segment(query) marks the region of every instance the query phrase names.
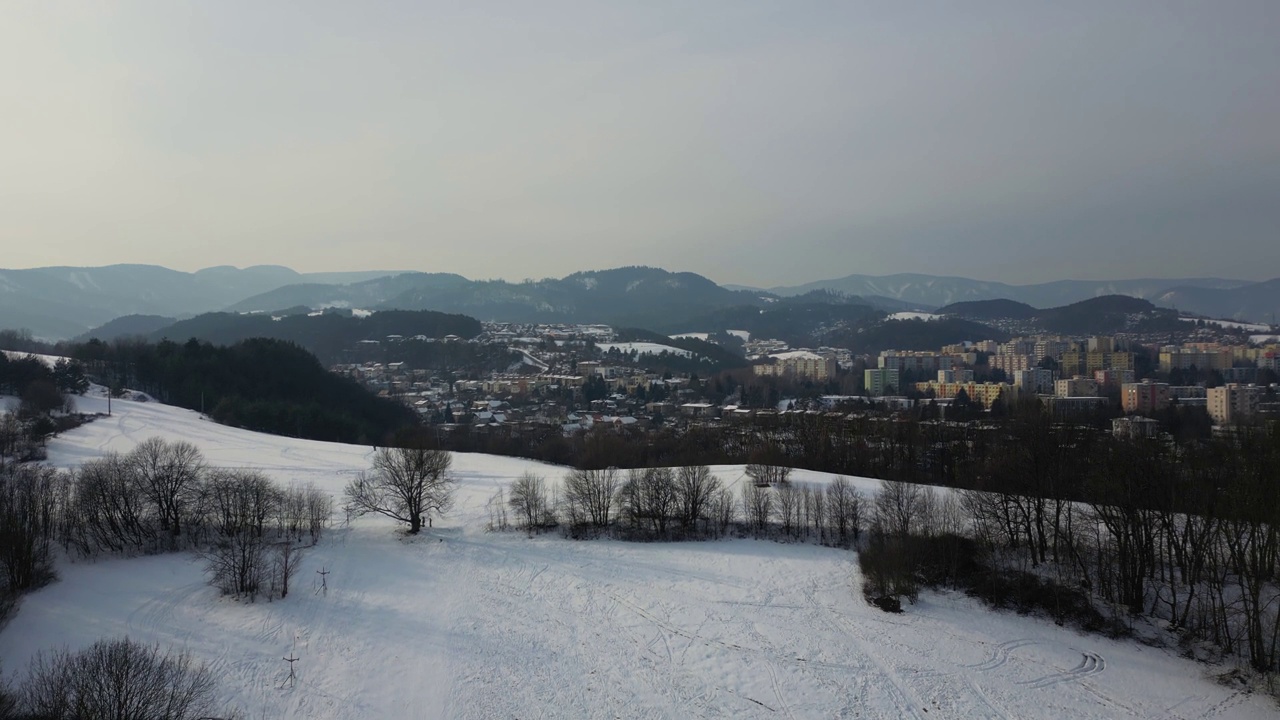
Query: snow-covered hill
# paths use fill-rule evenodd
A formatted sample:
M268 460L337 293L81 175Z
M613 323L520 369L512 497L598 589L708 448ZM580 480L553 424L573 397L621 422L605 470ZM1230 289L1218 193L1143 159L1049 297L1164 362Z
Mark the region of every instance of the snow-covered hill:
M486 532L487 502L495 490L528 469L557 478L563 470L516 459L461 454L454 457L460 483L458 508L444 524L407 541L389 523L369 517L342 524L309 553L297 588L287 600L249 604L222 598L204 583L199 563L184 555L62 563L60 581L28 597L0 638L0 654L10 672L49 645L86 646L99 637L128 634L139 641L186 648L217 670L222 697L252 717L289 718L588 717L1141 718L1275 718L1274 705L1207 680L1207 669L1166 650L1084 635L1029 617L991 612L964 596L928 593L904 615L886 615L861 601L857 566L850 552L812 546L743 540L670 544L591 542ZM373 449L276 437L221 427L190 412L157 404L115 401L112 415L70 432L50 444L50 461L65 468L156 435L195 442L213 465L259 467L279 481L311 481L336 494L348 479L368 467ZM284 655L297 655L298 684L290 689ZM738 483L742 467L716 470L725 482ZM327 569L327 595L310 583ZM797 472L799 481L826 482L822 474ZM80 407L92 412L102 400L85 398Z

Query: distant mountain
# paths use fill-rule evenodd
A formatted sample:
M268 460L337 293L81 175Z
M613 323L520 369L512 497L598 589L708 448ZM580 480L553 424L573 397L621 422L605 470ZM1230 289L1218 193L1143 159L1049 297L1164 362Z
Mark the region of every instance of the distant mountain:
M1110 295L1089 299L1061 307L1039 310L1031 320L1047 332L1076 335L1112 334L1122 332L1143 332L1174 331L1179 329L1178 311L1158 307L1149 301L1124 295Z
M864 297L883 296L921 305L944 306L967 301L1008 299L1040 308L1058 307L1089 298L1108 295L1126 295L1150 300L1160 305L1205 315L1227 315L1235 319L1265 321L1280 303L1280 294L1274 280L1262 283L1216 278L1158 279L1140 279L1109 281L1087 281L1065 280L1039 284L1021 285L973 280L968 278L910 274L883 276L854 275L800 285L769 288L768 292L782 296L796 295L819 289L827 289ZM1200 290L1221 291L1202 296L1195 292ZM1231 308L1232 312L1218 312L1214 307ZM1165 297L1176 290L1179 294Z
M941 308L938 312L952 317L993 322L1016 321L1019 327L1033 328L1039 331L1069 335L1092 335L1099 334L1176 331L1181 329L1178 311L1156 306L1149 301L1125 295L1105 295L1058 307L1038 310L1026 304L1004 299L955 303Z
M177 318L155 315L140 315L134 314L117 318L72 339L77 342L84 342L94 338L107 342L123 337L146 336L157 330L172 325L177 322Z
M1007 319L1027 319L1036 315L1037 309L1027 304L1005 299L995 299L993 300L965 301L951 304L938 309L937 314L950 315L964 318L982 320Z
M151 315L180 316L220 309L240 300L284 285L305 282L352 282L383 273L324 273L309 275L278 266L258 266L241 269L223 266L187 273L152 265L125 264L100 267L52 267L18 270L0 270L0 328L26 328L39 338L58 339L73 337L116 318L127 315Z
M451 274L412 273L338 286L297 285L280 288L232 305L232 311L271 311L294 305L372 309L432 310L470 315L481 319L517 322L600 322L623 326L652 327L721 307L764 304L756 293L730 291L697 274L646 267L627 267L616 269L575 273L563 278L513 283L499 280L475 281Z
M1280 316L1280 278L1233 288L1209 288L1184 285L1170 288L1152 300L1160 305L1211 317L1274 324Z

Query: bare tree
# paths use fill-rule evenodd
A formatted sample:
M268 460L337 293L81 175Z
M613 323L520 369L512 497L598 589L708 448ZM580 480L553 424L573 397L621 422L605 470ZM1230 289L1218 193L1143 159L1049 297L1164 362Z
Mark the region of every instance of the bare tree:
M800 508L801 496L793 484L787 483L778 485L776 489L776 496L777 514L780 518L784 535L789 536L793 535L799 526L798 520Z
M56 529L56 506L60 491L58 486L63 480L55 469L43 466L0 466L0 565L5 583L10 590L23 591L41 586L53 578L51 553Z
M282 599L286 597L289 589L289 582L297 574L306 552L292 540L286 539L274 544L273 548L274 552L273 564L274 580L280 591L280 595Z
M783 465L759 463L751 463L746 466L745 471L755 484L763 487L777 485L787 482L792 468Z
M844 544L858 539L861 531L862 510L860 493L842 476L838 476L826 487L826 514L838 542Z
M140 443L128 456L141 487L155 507L160 522L161 530L176 538L181 534L181 524L187 509L187 505L199 483L205 466L202 454L194 445L184 441L169 443L158 437L154 437Z
M87 555L98 551L121 552L146 548L153 545L158 531L158 521L154 511L136 479L133 464L117 453L109 453L103 457L83 463L74 476L64 524L64 533L68 542Z
M124 638L113 640L100 640L77 654L65 649L38 654L33 660L20 693L21 716L55 720L126 718L145 718L159 720L193 720L210 715L215 706L215 676L207 667L195 661L186 653L171 653Z
M571 472L566 476L564 483L564 495L570 515L570 523L574 525L589 524L597 528L607 527L611 521L613 504L619 489L620 483L617 468L611 467L597 470L578 469Z
M724 535L735 521L737 504L732 492L726 487L720 487L709 494L708 511L717 535Z
M665 536L670 521L676 513L677 495L674 472L667 468L631 469L620 493L624 513L633 528L655 538Z
M372 473L362 474L346 487L345 493L350 509L357 515L374 512L408 524L410 534L419 533L425 519L430 525L432 513L443 514L451 507L456 482L450 472L452 457L449 452L419 445L414 447L400 447L382 448L375 454Z
M513 482L506 502L520 519L520 523L525 530L531 534L540 528L553 524L553 515L545 479L531 472L526 472Z
M696 531L699 520L709 515L712 498L720 487L719 481L706 465L682 466L677 473L676 486L679 505L679 520L685 531Z
M758 536L766 531L773 512L773 496L768 487L762 487L752 483L743 483L741 487L741 499L744 517L754 533Z
M921 524L928 500L923 488L919 484L882 480L874 501L875 517L876 526L884 533L899 538L905 538Z

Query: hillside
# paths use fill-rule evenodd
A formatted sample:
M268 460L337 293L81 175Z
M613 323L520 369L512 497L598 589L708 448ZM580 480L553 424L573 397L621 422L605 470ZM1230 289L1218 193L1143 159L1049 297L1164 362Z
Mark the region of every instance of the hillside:
M149 339L183 341L194 338L217 345L229 345L251 338L265 337L296 343L314 354L327 364L341 361L359 341L367 340L384 341L389 336L441 338L449 334L469 339L479 334L481 327L479 322L469 317L426 311L381 311L362 317L336 312L318 314L296 313L283 316L260 314L209 313L168 325L151 332Z
M123 337L147 336L158 330L172 325L177 322L176 318L157 315L135 315L119 317L74 338L73 342L83 342L94 338L108 342Z
M761 307L751 306L733 306L704 313L683 321L673 321L661 324L656 329L671 334L691 332L723 332L731 330L746 330L754 337L779 338L795 346L807 346L826 343L826 336L843 329L856 328L884 317L884 312L863 304L820 302L801 302L781 301Z
M854 352L875 354L887 349L908 350L935 350L943 345L988 339L1004 341L1009 338L1008 333L986 325L955 317L945 317L937 320L905 319L888 319L849 331L833 334L827 338L828 344L851 348Z
M1274 707L1262 698L1213 681L1211 668L1177 657L1177 651L1083 635L1035 617L990 611L959 593L926 593L902 615L887 615L861 601L861 573L848 550L750 540L674 543L574 542L552 534L529 539L522 534L486 532L494 490L528 471L556 480L563 469L520 460L457 453L453 469L459 481L456 510L420 538L406 540L381 518L353 518L308 551L294 591L285 601L233 602L205 584L200 560L184 554L60 564L61 580L27 597L0 638L0 655L11 670L53 645L82 648L102 636L128 635L138 641L182 648L216 669L220 700L251 717L324 720L359 717L723 717L1002 718L1227 717L1251 720L1274 717ZM108 451L126 452L151 435L195 443L215 467L259 469L279 482L310 482L335 495L370 464L372 448L287 439L222 427L166 405L117 401L113 416L71 431L50 443L50 461L68 469ZM735 492L744 473L741 465L713 469ZM298 656L296 687L289 687L282 656ZM797 471L792 482L825 484L830 476ZM105 409L98 398L86 398L85 410ZM316 579L321 568L328 573L324 592ZM875 482L853 481L866 494Z
M1158 308L1149 301L1122 295L1111 295L1086 300L1061 307L1040 310L1030 320L1047 332L1077 335L1107 334L1129 332L1175 331L1179 329L1178 311Z
M1027 319L1036 315L1037 309L1028 304L1006 299L995 299L993 300L965 301L951 304L937 310L937 314L950 315L978 320L1011 319Z

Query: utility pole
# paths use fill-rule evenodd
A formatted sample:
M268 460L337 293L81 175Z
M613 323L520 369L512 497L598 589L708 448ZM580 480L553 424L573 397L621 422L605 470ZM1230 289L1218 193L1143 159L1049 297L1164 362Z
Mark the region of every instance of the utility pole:
M331 571L327 571L322 565L322 569L315 572L321 576L322 584L318 591L323 591L324 595L327 596L327 575Z

